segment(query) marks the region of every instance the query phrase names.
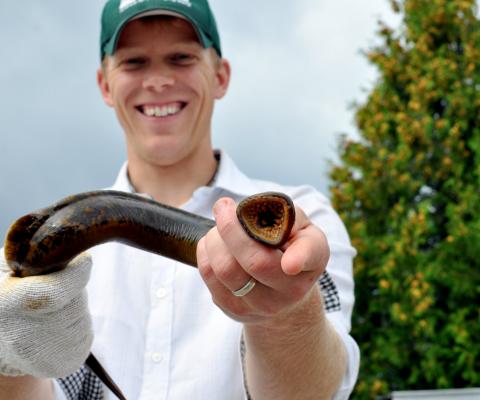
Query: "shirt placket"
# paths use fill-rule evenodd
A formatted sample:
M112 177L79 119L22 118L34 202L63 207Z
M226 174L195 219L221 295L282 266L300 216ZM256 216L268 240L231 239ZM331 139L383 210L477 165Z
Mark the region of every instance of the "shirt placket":
M173 282L175 266L175 262L162 257L154 257L152 262L159 274L154 274L150 287L150 313L147 321L145 342L144 365L144 378L142 388L141 398L147 400L154 400L167 399L168 387L170 376L169 366L170 366L172 336L173 314Z

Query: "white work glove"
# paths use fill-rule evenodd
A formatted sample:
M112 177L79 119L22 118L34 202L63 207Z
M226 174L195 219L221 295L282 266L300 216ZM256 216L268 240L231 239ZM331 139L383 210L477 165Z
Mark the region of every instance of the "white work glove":
M85 287L89 279L92 261L89 255L83 254L74 259L64 270L45 275L22 278L13 277L5 261L3 249L0 249L0 375L16 376L21 375L30 375L41 378L57 378L64 377L78 370L88 356L93 339L91 320L87 305L87 296Z

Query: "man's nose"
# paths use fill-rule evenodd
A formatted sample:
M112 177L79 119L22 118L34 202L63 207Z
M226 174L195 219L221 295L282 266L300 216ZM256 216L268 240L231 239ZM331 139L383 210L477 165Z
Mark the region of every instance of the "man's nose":
M153 70L148 72L144 78L143 83L143 88L150 90L161 91L166 88L170 87L174 84L175 80L171 74L166 71Z

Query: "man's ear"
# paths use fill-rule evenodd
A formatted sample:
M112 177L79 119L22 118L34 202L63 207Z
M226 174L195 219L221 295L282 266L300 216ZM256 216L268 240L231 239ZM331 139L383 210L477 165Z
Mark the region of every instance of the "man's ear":
M111 95L110 88L106 74L106 67L107 66L103 65L98 68L97 73L97 84L100 90L102 97L107 105L111 107L113 107L113 101Z
M218 62L216 69L216 77L217 83L216 81L215 99L222 99L227 92L229 85L231 73L231 68L228 60L222 58Z

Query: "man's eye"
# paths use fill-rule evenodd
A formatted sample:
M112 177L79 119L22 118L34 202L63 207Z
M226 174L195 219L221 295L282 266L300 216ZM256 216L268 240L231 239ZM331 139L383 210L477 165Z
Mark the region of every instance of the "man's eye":
M193 62L194 58L192 55L188 54L179 53L171 56L171 61L178 64L189 64L189 63Z
M145 63L145 59L138 57L134 58L129 58L124 61L125 64L130 65L140 65Z
M125 58L118 60L118 66L123 67L129 69L139 67L145 64L146 63L146 59L141 57L125 57Z

